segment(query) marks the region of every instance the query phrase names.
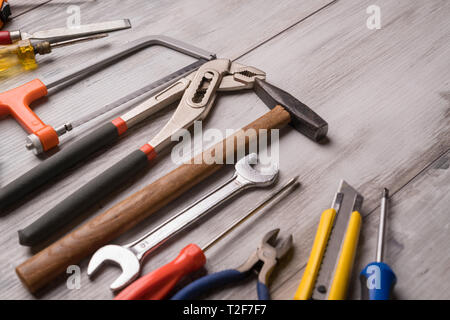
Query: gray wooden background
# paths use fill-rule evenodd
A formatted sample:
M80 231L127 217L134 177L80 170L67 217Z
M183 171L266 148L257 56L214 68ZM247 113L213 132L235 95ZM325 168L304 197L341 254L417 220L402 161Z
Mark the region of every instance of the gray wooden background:
M275 227L281 228L281 235L293 234L295 245L293 253L273 275L271 290L274 299L292 299L307 261L320 215L329 205L342 177L364 194L363 227L349 296L359 300L358 272L374 258L380 194L382 187L388 187L393 195L389 220L386 260L399 276L395 296L401 299L449 299L450 277L450 219L449 215L450 195L450 122L450 0L370 0L198 1L12 1L15 19L8 25L8 30L32 31L66 25L67 7L74 4L81 7L81 23L130 17L133 30L111 34L110 38L56 50L51 55L39 57L40 69L0 81L0 90L4 91L34 78L52 75L128 41L150 34L162 34L183 40L217 53L218 57L229 58L265 70L269 81L290 92L314 109L329 122L329 144L318 146L290 128L282 130L280 140L280 184L297 174L302 186L270 210L248 222L208 252L207 270L211 272L237 266L246 260L264 233ZM106 267L93 282L85 274L87 260L82 261L81 289L67 290L64 275L36 296L29 294L15 275L14 268L38 250L19 246L16 231L30 223L83 184L155 135L171 115L163 111L132 131L115 146L25 199L23 203L0 217L0 299L109 299L113 297L107 286L120 273L116 267ZM34 104L34 109L45 122L56 126L85 114L189 63L191 58L154 46ZM167 245L144 264L144 274L173 259L181 248L191 242L203 245L267 195L270 190L255 190L243 194ZM0 184L4 185L42 161L24 148L25 133L13 119L1 119L0 134ZM265 113L268 108L251 92L220 96L204 126L223 130L240 128ZM141 235L232 175L233 167L229 166L115 241L124 244ZM146 174L127 185L86 214L84 221L99 213L176 167L168 155L158 161ZM240 285L211 294L210 299L256 299L255 279L250 279ZM381 8L382 29L368 30L366 8L374 3ZM97 124L114 116L113 112L80 128L64 138L60 147L64 147Z

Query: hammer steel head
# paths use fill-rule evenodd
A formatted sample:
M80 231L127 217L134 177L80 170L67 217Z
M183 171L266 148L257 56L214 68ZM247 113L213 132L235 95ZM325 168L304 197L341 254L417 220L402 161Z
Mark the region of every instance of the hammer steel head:
M259 79L255 79L254 89L259 98L271 109L278 105L280 105L289 112L291 119L291 125L298 131L314 141L319 141L327 135L328 129L328 123L311 109L290 94L275 86L268 83L264 80Z
M90 261L87 270L88 277L89 276L93 275L104 262L111 262L117 264L121 267L122 271L121 275L110 285L110 289L114 291L122 289L129 284L136 278L137 278L140 272L140 262L136 255L130 250L124 247L116 245L106 245L95 252Z
M235 168L237 176L251 182L253 186L257 185L262 187L270 185L275 181L278 175L279 170L277 165L272 164L269 168L265 168L264 170L260 170L253 167L252 164L258 164L258 157L256 153L252 153L247 156L241 159L236 163Z

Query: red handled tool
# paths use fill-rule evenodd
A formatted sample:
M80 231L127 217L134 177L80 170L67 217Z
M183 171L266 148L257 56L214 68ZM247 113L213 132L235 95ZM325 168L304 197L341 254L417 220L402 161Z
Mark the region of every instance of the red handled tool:
M177 283L185 276L203 267L206 263L205 250L199 247L195 244L189 244L181 250L179 254L174 260L163 266L138 279L119 293L115 298L115 300L162 300L169 294Z
M169 294L180 279L204 266L206 262L205 252L222 239L238 226L265 207L275 199L279 201L286 195L298 186L297 176L287 182L285 185L270 195L261 203L243 217L234 223L217 237L202 248L194 244L190 244L183 248L175 259L167 264L153 271L137 280L120 292L115 298L115 300L158 300L163 299Z

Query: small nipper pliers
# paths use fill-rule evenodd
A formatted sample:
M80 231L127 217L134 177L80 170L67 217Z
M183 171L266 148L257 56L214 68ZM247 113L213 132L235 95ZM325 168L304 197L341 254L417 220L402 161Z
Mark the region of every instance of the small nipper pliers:
M197 280L184 287L173 296L171 300L191 300L212 289L218 288L230 283L238 282L250 274L252 270L258 270L258 275L257 292L259 300L270 300L270 294L268 286L269 277L280 259L285 256L288 251L292 248L293 240L292 235L290 235L278 245L274 246L280 229L274 229L264 236L255 252L251 255L245 263L235 269L229 269L208 275Z

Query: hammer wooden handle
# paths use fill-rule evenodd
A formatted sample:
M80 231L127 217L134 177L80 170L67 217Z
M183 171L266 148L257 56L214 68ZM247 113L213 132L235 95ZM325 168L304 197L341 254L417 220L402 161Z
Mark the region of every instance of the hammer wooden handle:
M88 222L46 248L17 267L16 272L24 284L31 292L35 292L60 274L64 272L69 265L75 264L101 247L125 232L221 168L226 161L227 157L234 156L238 150L247 149L249 142L253 139L257 139L260 129L278 129L283 127L291 121L290 115L282 106L277 106L269 112L240 130L220 143L205 151L191 160L190 164L184 164L139 191ZM212 163L205 159L212 157L218 149L222 148L222 164Z

